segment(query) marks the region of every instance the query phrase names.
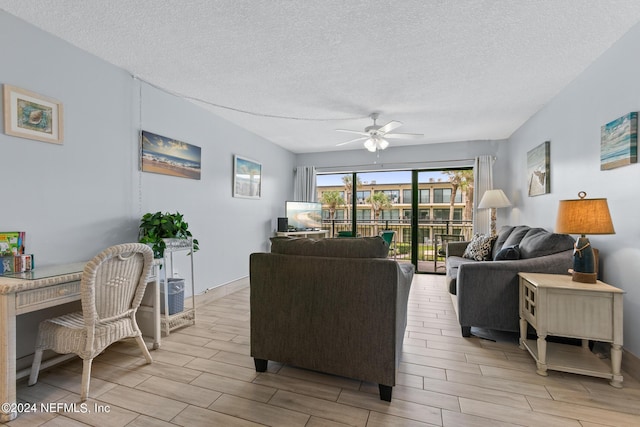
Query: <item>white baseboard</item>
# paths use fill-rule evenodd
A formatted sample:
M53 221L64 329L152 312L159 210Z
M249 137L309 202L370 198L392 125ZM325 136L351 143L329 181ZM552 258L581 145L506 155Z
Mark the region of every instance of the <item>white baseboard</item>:
M242 278L232 281L210 289L201 294L196 295L196 308L200 305L204 305L245 288L249 287L249 277L247 276ZM190 298L185 298L185 307L187 304L187 299L189 304L191 304Z

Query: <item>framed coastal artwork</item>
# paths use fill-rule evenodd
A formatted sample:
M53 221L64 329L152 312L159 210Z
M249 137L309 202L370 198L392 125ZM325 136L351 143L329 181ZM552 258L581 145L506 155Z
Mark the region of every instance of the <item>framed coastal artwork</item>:
M24 89L9 85L3 84L4 132L8 135L51 143L62 144L63 140L63 104L56 100Z
M601 151L600 156L601 170L606 170L628 165L637 162L637 144L638 112L631 112L601 127Z
M533 149L527 153L527 160L528 194L530 197L550 193L550 141L546 141Z
M192 179L201 180L201 148L184 142L142 130L141 135L141 171L148 172Z
M261 185L262 165L256 161L236 155L234 155L233 186L233 197L259 199L261 196Z

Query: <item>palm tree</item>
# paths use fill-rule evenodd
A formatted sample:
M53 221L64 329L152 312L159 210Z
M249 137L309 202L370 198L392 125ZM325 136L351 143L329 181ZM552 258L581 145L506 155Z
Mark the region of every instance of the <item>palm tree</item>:
M366 199L366 202L370 204L373 212L374 222L374 236L378 235L378 221L380 213L383 208L388 208L392 206L386 193L379 191L374 193Z
M444 173L449 176L449 181L452 187L451 189L450 204L449 220L452 221L454 220L454 206L456 194L458 189L461 185L462 177L460 173L463 171L457 170L449 170Z
M351 173L342 176L342 181L345 187L345 191L346 205L350 206L352 198L352 193L354 190L354 185ZM359 177L356 178L355 188L357 189L362 183ZM347 219L349 219L351 209L347 209Z
M339 191L333 190L329 191L325 191L323 192L320 200L323 205L327 205L329 209L330 215L330 219L333 220L335 216L335 212L337 207L345 205L345 201Z
M449 220L454 220L454 208L455 198L458 190L465 192L466 199L465 204L465 208L463 212L463 219L471 219L471 214L472 210L468 210L472 205L469 204L469 200L473 201L473 170L469 169L463 170L455 170L445 171L445 174L449 176L449 182L451 183L452 187L450 202L450 207ZM471 197L469 194L469 187L471 190Z

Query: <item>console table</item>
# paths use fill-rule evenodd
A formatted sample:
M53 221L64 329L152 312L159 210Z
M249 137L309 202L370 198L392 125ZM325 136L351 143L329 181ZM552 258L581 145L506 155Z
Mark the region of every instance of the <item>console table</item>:
M519 273L520 348L528 351L536 362L538 375L546 376L548 369L611 379L610 384L618 388L622 387L621 365L623 337L623 291L600 281L594 284L574 282L569 275L530 273ZM610 364L599 358L588 349L588 340L607 342L611 343ZM546 339L547 335L582 339L582 347L556 343L547 343ZM538 336L537 340L527 340L527 323L531 324Z
M0 372L4 380L0 384L0 403L8 403L14 407L16 402L16 379L28 375L29 371L16 373L16 322L19 315L75 301L80 300L80 282L85 262L71 264L42 267L23 273L14 273L0 277ZM160 310L157 274L158 264L154 262L154 267L148 279L149 283L154 283L153 313L155 318L153 330L154 340L153 348L158 348L160 344ZM0 422L7 422L16 418L17 412L0 410ZM46 361L42 363L41 367L46 368L74 355L63 355Z
M309 230L307 231L283 232L276 232L276 236L290 236L294 237L315 238L324 238L328 235L329 231L327 230L315 230L313 231Z

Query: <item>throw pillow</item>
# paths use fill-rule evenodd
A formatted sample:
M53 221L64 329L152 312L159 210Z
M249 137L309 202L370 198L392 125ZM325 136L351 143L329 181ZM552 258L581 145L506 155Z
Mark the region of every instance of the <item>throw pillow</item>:
M504 247L494 256L494 261L507 260L516 260L520 259L520 254L519 245L512 245L514 246Z
M478 261L491 260L491 253L493 244L496 238L488 235L475 234L465 250L463 257L464 258L472 259Z

